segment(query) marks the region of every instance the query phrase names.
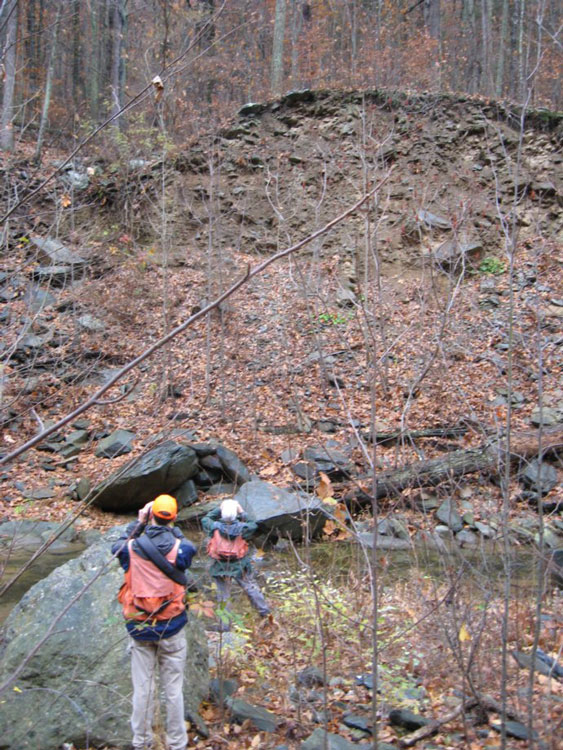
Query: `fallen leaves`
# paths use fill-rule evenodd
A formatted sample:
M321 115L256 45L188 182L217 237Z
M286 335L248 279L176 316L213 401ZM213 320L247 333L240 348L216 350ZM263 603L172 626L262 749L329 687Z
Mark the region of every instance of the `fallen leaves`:
M466 623L462 623L462 624L459 631L458 637L459 641L463 643L464 642L471 641L472 637L467 628Z

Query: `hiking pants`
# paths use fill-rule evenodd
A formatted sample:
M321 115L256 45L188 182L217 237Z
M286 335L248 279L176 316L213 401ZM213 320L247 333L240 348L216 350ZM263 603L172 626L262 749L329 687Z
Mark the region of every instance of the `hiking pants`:
M241 577L223 576L218 576L214 577L217 588L217 598L219 602L224 602L228 611L231 592L231 583L234 579L237 584L241 587L247 596L251 604L263 617L270 613L270 609L252 573L253 572L244 572Z
M183 680L187 649L184 629L172 636L153 642L130 639L132 681L133 685L133 708L131 720L134 750L148 750L152 747L153 733L152 727L154 711L156 672L158 664L160 675L160 684L166 698L166 738L168 750L186 750L188 740L184 717Z

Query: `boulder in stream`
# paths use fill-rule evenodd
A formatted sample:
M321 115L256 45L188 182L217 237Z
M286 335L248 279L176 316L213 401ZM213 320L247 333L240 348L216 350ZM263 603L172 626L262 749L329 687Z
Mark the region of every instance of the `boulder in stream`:
M3 694L0 703L1 748L12 750L36 750L40 748L57 748L66 743L79 747L109 746L119 748L130 746L131 738L130 720L131 704L130 658L127 652L128 639L116 595L122 581L122 571L117 561L111 559L110 547L124 528L115 527L79 557L58 567L26 593L9 616L1 632L0 649L0 684L16 673L16 680ZM188 655L184 682L186 714L195 716L208 691L208 658L205 634L197 618L192 618L185 629L188 646ZM73 601L69 611L63 611Z
M254 480L244 484L235 497L250 518L258 523L260 530L270 533L277 537L289 536L296 540L301 540L304 536L312 537L321 531L327 519L321 500L305 493L294 493L260 480Z
M104 510L122 513L137 510L161 493L171 493L188 479L194 476L198 469L197 457L195 451L187 446L168 441L146 453L130 466L119 470L94 489L94 504Z

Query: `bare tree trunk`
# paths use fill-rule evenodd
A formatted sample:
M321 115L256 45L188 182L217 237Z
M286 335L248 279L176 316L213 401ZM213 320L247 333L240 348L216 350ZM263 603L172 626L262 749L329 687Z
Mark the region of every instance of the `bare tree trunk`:
M14 145L13 129L14 107L14 98L16 71L16 51L18 23L18 0L14 0L8 11L4 61L4 85L0 126L0 150L11 151Z
M470 41L470 45L468 59L468 65L466 77L469 93L475 93L479 89L482 68L478 53L476 12L475 5L475 0L465 0L463 7L463 15L465 24Z
M52 34L52 38L45 84L45 88L42 112L39 129L34 159L37 164L40 163L42 151L45 130L48 120L48 114L50 105L53 79L56 56L57 46L58 32L62 7L62 3L60 3L57 10L56 18Z
M297 0L293 0L292 5L291 38L291 85L295 87L299 86L299 45L298 41L303 25L304 17L306 21L301 3L298 3Z
M271 77L271 90L273 94L278 95L281 93L283 81L283 53L285 30L286 8L286 0L276 0L274 30L272 56Z
M90 116L94 123L98 122L99 110L99 77L100 73L99 68L100 64L99 43L99 37L100 15L97 3L91 3L90 10L91 50L88 81L88 92Z
M504 80L504 71L505 55L506 39L508 28L508 0L502 0L502 14L500 34L498 49L496 84L496 96L501 97L503 92Z
M122 92L122 52L123 44L124 14L122 4L122 0L113 0L111 17L112 21L112 49L111 68L112 116L116 115L122 108L121 102ZM115 125L117 129L121 129L122 125L122 118L116 118Z
M525 7L525 0L519 0L518 38L518 87L519 97L524 101L526 82L526 67L524 59L524 29Z
M424 17L426 26L431 36L435 39L439 39L441 27L441 15L440 0L425 0L424 5Z
M78 90L80 85L82 65L81 64L81 41L80 6L80 0L73 0L72 9L73 7L72 28L72 71L71 75L72 97L75 112L78 107ZM57 21L59 17L59 11L57 11Z
M493 0L481 0L481 25L482 47L482 52L481 56L483 76L482 82L485 90L481 93L490 93L490 36L491 32L490 23L490 5Z

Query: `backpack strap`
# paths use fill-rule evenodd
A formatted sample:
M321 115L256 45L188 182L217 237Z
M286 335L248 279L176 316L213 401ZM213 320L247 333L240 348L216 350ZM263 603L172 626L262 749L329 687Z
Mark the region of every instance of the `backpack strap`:
M135 540L141 549L147 556L153 564L176 583L183 586L187 586L187 579L185 573L181 571L169 562L146 534L143 534Z

